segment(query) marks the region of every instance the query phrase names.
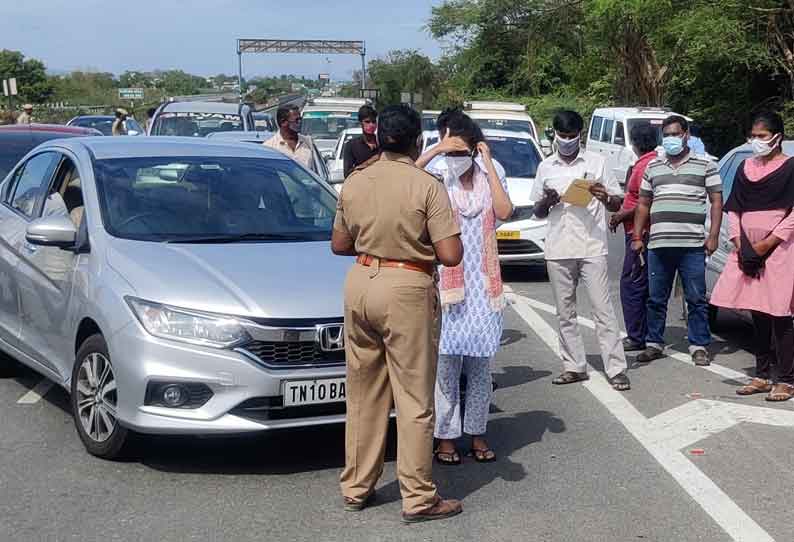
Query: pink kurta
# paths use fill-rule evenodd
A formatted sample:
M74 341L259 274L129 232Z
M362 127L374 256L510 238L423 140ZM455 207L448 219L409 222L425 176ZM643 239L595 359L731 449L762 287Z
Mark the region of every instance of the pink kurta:
M743 274L738 265L738 253L735 249L729 256L724 269L715 287L710 300L711 304L722 307L757 311L776 316L791 316L794 312L794 212L784 219L787 209L777 210L746 212L742 214L742 226L751 243L763 240L771 233L782 241L766 261L759 280L753 279ZM745 162L744 173L751 182L757 182L783 165L789 157L764 164L753 157ZM729 229L731 241L740 238L739 216L736 212L729 212Z

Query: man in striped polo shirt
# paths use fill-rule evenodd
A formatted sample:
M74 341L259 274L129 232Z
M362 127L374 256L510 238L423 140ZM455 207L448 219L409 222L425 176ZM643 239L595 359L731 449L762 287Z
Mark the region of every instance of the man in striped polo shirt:
M692 153L688 147L688 121L682 117L673 115L663 121L663 144L665 155L652 161L648 166L643 178L635 220L635 232L642 232L650 216L650 234L648 248L649 296L647 308L648 332L645 351L636 358L638 362L646 363L663 357L664 337L668 303L676 272L680 274L684 287L688 313L688 336L693 363L703 366L710 364L707 348L711 340L708 318L705 276L705 256L713 253L717 248L722 216L722 185L716 164ZM633 238L632 250L641 251L644 243L640 235ZM704 225L709 207L707 197L710 204L710 229L706 237Z

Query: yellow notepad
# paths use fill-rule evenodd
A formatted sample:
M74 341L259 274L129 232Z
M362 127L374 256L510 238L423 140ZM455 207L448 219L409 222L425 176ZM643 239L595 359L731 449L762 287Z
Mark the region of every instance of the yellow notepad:
M561 201L574 205L582 207L586 207L594 197L590 192L589 189L594 182L586 179L575 179L568 188L561 198Z

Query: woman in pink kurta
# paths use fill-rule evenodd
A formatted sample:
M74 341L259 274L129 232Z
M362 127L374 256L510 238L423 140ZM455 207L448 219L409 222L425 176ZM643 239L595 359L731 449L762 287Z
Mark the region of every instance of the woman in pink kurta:
M711 303L717 306L751 311L755 335L756 376L749 384L738 389L739 396L766 392L768 401L784 401L794 397L794 262L794 215L791 211L794 203L794 160L782 153L783 121L776 113L760 113L754 119L751 142L755 155L739 166L731 194L725 206L729 212L730 238L737 248L730 256L711 297ZM772 374L773 364L778 370L775 378Z

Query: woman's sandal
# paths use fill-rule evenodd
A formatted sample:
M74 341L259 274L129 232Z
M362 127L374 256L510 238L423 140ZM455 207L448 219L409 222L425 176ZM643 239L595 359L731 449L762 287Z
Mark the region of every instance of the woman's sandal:
M781 402L789 400L794 397L794 385L783 383L776 383L772 388L765 400L771 402Z
M468 455L474 458L477 462L481 463L485 463L494 462L496 459L496 455L494 451L488 448L483 449L473 448L469 451Z
M588 380L589 376L585 373L578 373L570 371L565 371L552 381L553 384L558 385L565 385Z
M769 393L773 390L773 386L771 382L767 380L759 378L753 378L750 383L737 389L735 394L742 396L746 396L761 393Z
M461 460L460 456L456 450L449 452L443 451L439 449L434 451L434 456L437 463L444 465L451 465L455 466L461 464Z

